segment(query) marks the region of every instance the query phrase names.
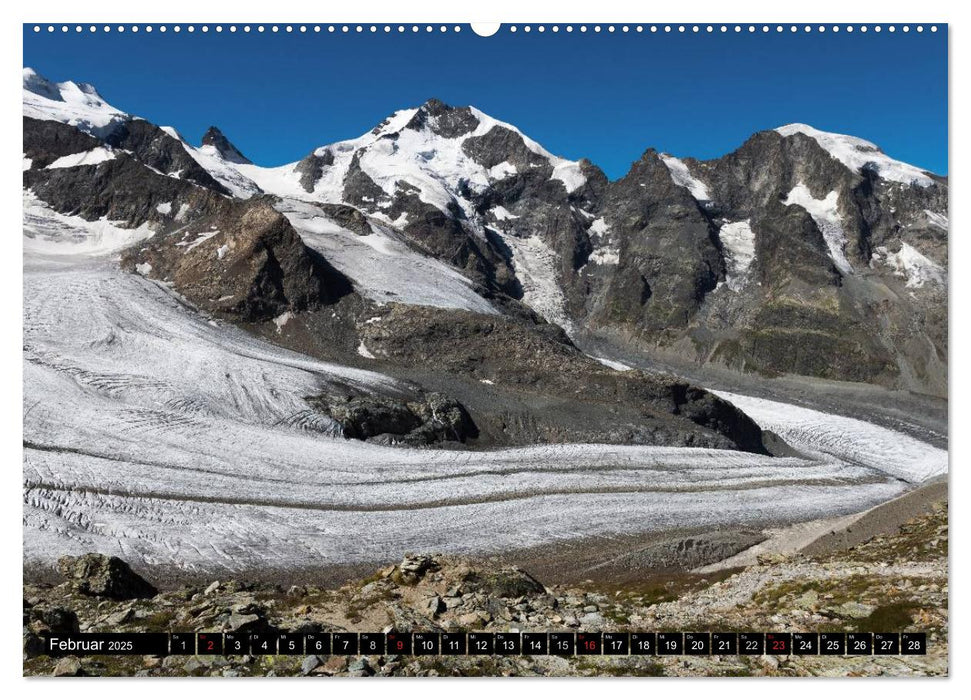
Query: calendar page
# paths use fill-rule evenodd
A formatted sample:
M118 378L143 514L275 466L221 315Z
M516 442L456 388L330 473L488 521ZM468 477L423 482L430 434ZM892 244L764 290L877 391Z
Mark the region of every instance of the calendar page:
M507 23L503 24L100 23L23 25L23 674L30 676L935 676L948 675L948 28L946 24Z

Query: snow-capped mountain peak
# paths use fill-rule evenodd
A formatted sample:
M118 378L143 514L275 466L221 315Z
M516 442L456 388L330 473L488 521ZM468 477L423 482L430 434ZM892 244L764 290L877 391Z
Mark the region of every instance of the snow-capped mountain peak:
M69 124L96 136L102 137L110 133L117 123L129 119L129 115L109 104L91 84L69 81L54 83L31 68L25 67L23 71L23 115L37 119L58 121Z
M498 120L471 106L453 107L433 97L417 107L395 111L374 128L358 137L319 147L301 161L276 169L236 163L235 168L265 191L281 196L335 203L352 203L380 219L396 197L414 192L421 201L445 213L460 209L468 219L474 218L474 208L469 197L495 183L526 169L544 168L550 180L559 180L570 193L586 182L579 163L554 156L511 124Z
M239 164L251 164L251 161L243 155L235 145L229 141L225 135L215 126L210 126L204 135L201 144L201 149L210 149L215 153L228 162Z
M854 172L859 173L866 169L873 170L884 180L923 187L931 186L935 182L925 171L917 167L892 158L885 154L876 144L857 137L822 131L806 124L794 123L776 128L775 131L784 137L788 137L798 133L811 137L833 157Z
M54 83L38 73L33 69L29 67L23 67L23 89L50 100L59 101L63 101L58 86Z

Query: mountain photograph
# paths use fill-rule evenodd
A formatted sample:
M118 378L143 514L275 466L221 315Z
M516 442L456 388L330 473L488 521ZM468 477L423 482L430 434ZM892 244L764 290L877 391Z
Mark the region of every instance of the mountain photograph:
M862 133L846 136L802 123L757 124L731 148L672 155L644 136L626 170L608 173L594 155L570 160L496 114L431 93L409 105L388 100L383 121L361 121L349 136L268 166L199 102L191 107L209 127L192 133L117 99L66 66L55 75L23 67L23 530L25 675L499 675L947 675L948 277L948 177L892 157ZM533 632L616 633L691 629L797 632L921 632L929 637L927 656L617 657L495 656L485 668L468 658L308 653L277 661L253 653L216 665L211 657L51 658L40 650L45 637L68 632ZM294 126L281 111L263 133L267 143Z

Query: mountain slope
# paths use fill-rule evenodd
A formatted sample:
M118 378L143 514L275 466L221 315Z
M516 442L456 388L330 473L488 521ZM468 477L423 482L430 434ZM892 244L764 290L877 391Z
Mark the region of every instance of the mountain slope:
M733 231L742 224L751 232L745 280L722 286L708 297L695 322L700 330L686 331L699 357L716 356L726 363L771 372L786 372L885 384L946 395L947 336L946 332L947 182L889 158L862 140L819 132L797 125L755 135L732 154L709 162L684 161L691 172L708 190L708 199L700 207L717 230L722 249L732 258Z
M363 136L318 148L298 162L270 169L253 164L217 129L211 128L197 149L171 129L160 129L114 110L91 87L58 87L26 70L25 113L76 125L81 132L106 140L108 153L90 145L81 157L69 147L24 154L41 165L68 154L85 162L112 156L101 168L119 169L127 153L164 174L240 199L269 195L307 243L335 257L334 264L369 298L519 315L526 308L577 337L598 336L651 354L769 374L788 373L879 384L940 395L946 394L947 180L891 158L867 141L795 124L757 133L731 154L705 162L647 150L624 177L611 183L594 164L555 157L517 129L472 107L452 107L433 99L416 108L399 110ZM415 287L413 275L377 275L374 268L405 260L425 277ZM33 168L24 180L39 191L58 178ZM346 254L357 234L361 243L394 255ZM101 216L114 208L76 203L84 211ZM431 259L444 264L437 284ZM142 223L126 211L129 225Z
M400 167L412 177L427 177L424 200L410 186L395 185L400 205L438 213L424 222L441 234L447 227L468 260L464 266L420 235L429 228L390 225L387 220L342 203L268 195L236 169L256 170L224 136L212 129L199 149L187 144L177 132L125 114L99 129L65 123L62 112L51 111L44 120L24 116L24 181L30 250L73 255L80 249L98 253L121 252L122 268L174 292L198 313L233 322L296 348L303 333L306 343L298 350L324 356L343 365L378 367L394 376L406 376L413 368L409 360L377 348L378 358L365 345L370 323L376 329L390 303L416 337L427 337L428 365L440 370L430 381L484 392L462 365L487 362L509 363L526 348L543 348L589 388L591 397L580 400L551 380L559 370L554 364L534 372L526 383L514 372L498 378L490 392L500 398L477 407L472 419L494 428L478 444L488 447L536 441L691 445L765 453L761 429L734 407L702 389L640 371L624 380L631 400L622 417L602 413L603 396L613 390L621 374L580 353L563 333L497 287L493 263L506 265L498 249L469 218L453 218L425 199L449 195L453 214L472 204L457 170L439 178L434 168L424 171L410 160ZM401 398L369 390L331 396L300 396L310 412L322 412L332 421L354 409L353 421L373 426L364 432L345 427L345 434L399 445L403 423ZM452 124L419 110L409 116L405 126L442 149L469 125L458 116ZM442 308L446 324L472 316L477 353L456 364L463 349L458 342L435 342L435 330L442 317L422 307ZM422 384L411 398L418 414L456 403L447 396L426 400L424 389L444 395L441 388ZM543 175L563 192L564 163L549 156ZM511 404L523 429L504 430ZM352 183L357 164L368 156L357 153L344 180ZM560 418L570 413L582 417L565 426ZM112 233L98 237L95 220ZM113 251L111 242L138 244ZM450 154L465 169L467 156ZM26 92L36 87L33 79L24 82ZM447 434L431 426L428 436ZM69 239L80 239L79 245L64 246Z
M622 179L610 183L593 164L557 159L514 128L469 107L451 108L433 99L417 109L398 111L365 136L318 149L300 162L268 171L249 164L236 169L280 196L348 204L400 232L423 251L459 268L488 291L520 300L548 320L574 332L602 335L650 351L762 373L791 373L882 384L942 395L946 389L947 181L884 155L873 143L796 124L757 134L733 153L706 163L647 151Z

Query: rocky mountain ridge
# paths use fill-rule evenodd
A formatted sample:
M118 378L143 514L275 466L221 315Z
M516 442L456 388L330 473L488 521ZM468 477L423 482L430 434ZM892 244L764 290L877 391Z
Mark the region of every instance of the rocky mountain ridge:
M443 262L461 275L479 296L506 312L521 306L572 334L607 338L661 357L668 355L771 375L787 373L878 384L938 395L946 394L947 180L887 157L874 144L797 124L757 133L733 153L711 161L680 159L648 149L624 177L611 183L595 164L557 158L515 128L471 107L452 107L433 99L416 108L398 111L362 137L320 147L296 163L275 168L252 165L218 129L211 129L197 149L175 132L126 115L107 104L93 88L51 83L25 70L25 185L59 211L168 228L213 214L212 195L185 188L191 183L222 198L270 197L306 242L324 225L362 237L393 238L415 254ZM139 197L129 203L114 187L131 157L172 181L164 186L165 197ZM367 297L369 282L332 259L330 263ZM303 217L290 213L294 206L330 207ZM78 165L50 170L55 157L78 159ZM463 303L438 300L431 305L463 307ZM67 124L55 138L51 120Z

